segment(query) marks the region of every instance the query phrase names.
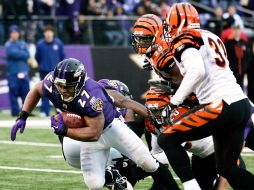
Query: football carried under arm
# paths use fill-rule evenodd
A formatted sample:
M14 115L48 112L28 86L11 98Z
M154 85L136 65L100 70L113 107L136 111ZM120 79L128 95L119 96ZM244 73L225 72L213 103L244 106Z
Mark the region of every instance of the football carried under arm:
M113 98L115 106L119 107L120 108L126 108L132 110L136 113L146 118L147 117L149 117L147 110L145 106L129 98L124 96L120 93L114 90L107 90L107 93Z
M105 120L104 117L103 113L101 113L97 116L93 117L84 116L84 118L74 113L67 112L63 112L63 113L58 114L51 117L51 126L56 134L62 136L66 136L76 140L87 142L88 141L97 141L99 138L103 130Z

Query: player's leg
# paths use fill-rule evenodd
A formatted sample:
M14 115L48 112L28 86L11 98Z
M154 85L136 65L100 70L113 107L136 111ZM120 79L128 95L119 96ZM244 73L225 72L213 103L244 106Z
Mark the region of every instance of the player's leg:
M181 145L182 143L187 141L200 139L211 135L214 129L218 122L217 121L222 111L222 102L217 102L209 105L196 107L192 109L185 115L181 118L175 124L164 131L158 138L158 143L164 151L167 156L169 162L172 167L182 182L185 189L199 189L199 185L195 179L191 167L190 160L186 151Z
M97 190L102 189L105 183L105 170L108 157L109 153L109 147L105 142L102 135L98 141L94 142L80 142L80 149L81 147L80 153L80 157L81 169L83 172L83 177L85 182L89 189L90 190Z
M216 167L215 154L212 154L204 158L199 157L193 154L192 156L191 165L192 163L192 168L194 175L195 178L198 182L202 190L212 190L213 186L214 183L218 176L217 174Z
M110 128L105 132L105 136L109 141L112 147L113 147L132 160L140 167L151 174L155 179L157 178L168 188L173 190L174 189L179 189L171 174L165 166L164 167L157 162L151 155L148 149L139 137L132 131L121 121L117 119L115 119L112 123Z
M64 137L63 140L62 148L63 150L63 155L65 159L65 160L70 166L81 169L80 160L80 141L77 141L67 137Z
M213 135L214 139L215 151L216 158L217 170L219 174L227 179L231 186L235 189L241 189L245 190L250 189L254 189L254 176L249 172L245 170L240 168L237 164L239 157L240 153L242 149L244 138L243 140L244 129L249 119L250 113L250 108L249 101L246 99L233 103L229 105L225 104L225 115L227 115L228 119L225 116L224 125L226 127L220 128L219 127L217 132Z

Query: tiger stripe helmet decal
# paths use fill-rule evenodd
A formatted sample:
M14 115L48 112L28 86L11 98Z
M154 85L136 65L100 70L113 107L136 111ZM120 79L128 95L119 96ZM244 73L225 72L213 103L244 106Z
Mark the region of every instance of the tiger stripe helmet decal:
M191 4L187 3L176 3L171 7L169 11L166 19L166 23L168 26L168 31L171 36L172 36L179 32L183 29L188 28L200 28L200 21L199 16L197 11Z
M161 41L161 40L163 33L163 23L161 19L157 16L153 14L146 14L138 18L134 24L132 36L132 44L135 50L138 54L145 54L150 52L151 51L155 48L156 50L156 44Z

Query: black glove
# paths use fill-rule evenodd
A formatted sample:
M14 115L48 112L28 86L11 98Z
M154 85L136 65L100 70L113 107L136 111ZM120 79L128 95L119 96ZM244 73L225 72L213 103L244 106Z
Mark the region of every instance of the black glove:
M147 57L146 57L144 61L143 69L147 71L149 71L153 70L153 68Z

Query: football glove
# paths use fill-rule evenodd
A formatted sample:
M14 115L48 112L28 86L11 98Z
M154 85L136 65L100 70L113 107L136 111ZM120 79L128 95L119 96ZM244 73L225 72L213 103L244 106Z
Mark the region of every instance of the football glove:
M51 116L51 126L54 130L54 133L61 136L65 136L67 135L67 131L68 129L69 128L65 127L63 120L63 117L61 113L57 115L59 116L56 119L55 115Z
M22 110L19 116L16 121L11 130L11 139L13 142L16 138L16 134L19 129L21 134L24 132L26 124L27 116L28 118L29 114L30 113L23 111Z
M153 68L147 57L145 57L143 68L144 70L149 71L153 70Z

